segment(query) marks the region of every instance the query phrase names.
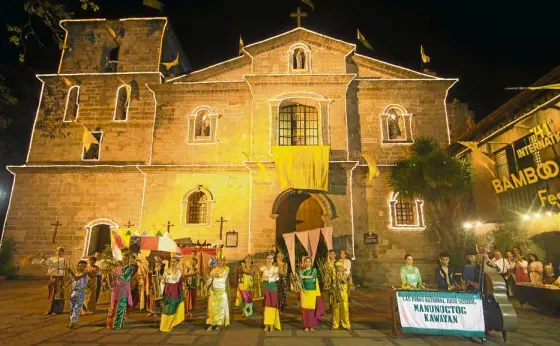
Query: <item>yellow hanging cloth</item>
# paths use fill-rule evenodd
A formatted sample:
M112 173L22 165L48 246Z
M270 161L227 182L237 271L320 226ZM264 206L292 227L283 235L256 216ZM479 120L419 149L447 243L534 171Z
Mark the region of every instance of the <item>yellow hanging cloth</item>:
M273 156L279 176L282 189L288 188L316 190L328 191L328 182L329 160L330 146L275 146L273 149Z

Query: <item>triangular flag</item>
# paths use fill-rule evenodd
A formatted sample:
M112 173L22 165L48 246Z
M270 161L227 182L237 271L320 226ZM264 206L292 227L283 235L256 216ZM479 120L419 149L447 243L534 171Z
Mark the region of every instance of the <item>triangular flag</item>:
M268 173L267 169L261 161L257 161L257 165L259 169L260 175L260 181L267 181Z
M321 227L321 231L325 240L327 247L328 250L333 250L333 240L332 236L333 234L333 230L332 226L328 226L330 227L322 228Z
M168 70L173 67L179 64L179 54L177 51L177 55L176 57L173 61L165 63L162 62L161 64Z
M311 0L301 0L303 3L307 5L314 11L314 5Z
M290 261L290 265L293 273L297 272L296 271L296 267L295 248L295 234L293 233L284 233L283 236L288 252L288 256Z
M540 90L544 89L553 90L560 90L560 83L556 84L553 84L541 86L528 87L529 90Z
M375 178L379 177L380 173L379 169L378 169L376 161L372 156L367 153L364 152L360 155L363 157L367 164L369 169L368 182L371 182L372 179Z
M429 63L430 61L430 57L425 54L422 44L421 47L421 58L423 63Z
M122 260L122 253L121 249L124 248L124 243L121 237L113 230L112 230L110 234L111 234L111 249L113 257L117 260Z
M373 51L373 49L371 45L363 35L360 31L361 30L357 29L357 39L367 48Z
M481 166L488 170L493 177L495 177L494 171L495 169L495 161L494 161L481 151L476 142L471 141L467 142L459 141L457 142L471 150L471 158L473 165Z
M164 5L159 1L155 0L143 0L143 5L149 7L153 8L159 11L163 11L163 9Z
M83 124L79 124L83 127L84 130L83 134L82 139L83 144L86 150L86 152L89 151L90 148L92 144L100 144L98 140L92 134Z
M62 77L62 79L67 87L70 87L74 85L74 84L71 80L66 77Z
M242 51L244 47L244 43L241 34L239 37L239 49L238 54L241 55L242 55Z
M307 255L309 256L313 255L311 254L310 245L308 231L303 231L305 232L297 232L295 233L298 239L301 243L306 251Z
M314 263L314 260L316 256L321 233L321 230L322 229L318 228L313 230L308 231L311 253L312 263Z

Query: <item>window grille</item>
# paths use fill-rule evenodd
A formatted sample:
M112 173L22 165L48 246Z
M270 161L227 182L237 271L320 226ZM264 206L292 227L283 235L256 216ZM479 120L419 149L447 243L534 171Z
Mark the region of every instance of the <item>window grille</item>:
M318 115L317 111L314 107L297 104L280 107L279 116L279 145L283 146L318 145Z
M208 205L206 196L203 192L199 191L197 192L193 192L188 198L188 204L187 223L196 224L207 223L207 207Z

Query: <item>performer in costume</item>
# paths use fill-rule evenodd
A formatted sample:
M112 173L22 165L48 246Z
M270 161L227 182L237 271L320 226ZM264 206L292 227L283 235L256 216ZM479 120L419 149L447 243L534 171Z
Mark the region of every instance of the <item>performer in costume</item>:
M223 327L230 325L230 316L228 296L229 290L228 276L229 274L229 268L226 264L226 261L221 248L218 252L217 266L212 269L209 274L209 280L207 284L209 287L208 310L208 316L205 324L209 325L206 331L210 331L213 329L219 331Z
M271 253L266 256L266 264L259 269L262 273L262 281L264 297L264 330L267 331L273 332L274 328L281 330L280 320L278 306L278 294L277 283L279 279L279 272L278 268L274 263L274 254Z
M453 269L449 267L450 257L448 253L442 252L439 256L439 260L440 264L436 267L435 272L435 280L438 289L443 290L450 291L455 290L455 287L457 284L454 277L454 273Z
M343 262L340 260L335 262L336 274L333 284L333 289L337 291L332 293L338 297L338 304L334 304L332 308L332 329L334 330L338 329L340 325L346 330L350 330L351 328L349 312L349 304L348 297L349 299L350 282L347 270Z
M149 278L149 265L147 261L142 254L139 254L136 263L137 267L137 271L135 275L137 286L137 299L136 303L141 311L146 310L147 290Z
M65 299L64 292L64 277L68 266L64 256L64 248L58 247L56 250L55 256L49 258L43 257L41 261L42 264L48 266L47 276L50 276L48 286L49 296L49 307L45 315L60 314L63 312Z
M320 289L319 289L317 269L312 267L312 259L307 256L303 258L302 268L300 271L300 277L302 278L304 290L300 294L300 300L302 312L302 318L304 330L306 332L314 332L314 328L318 325L325 313L322 299Z
M165 285L162 300L162 310L160 326L160 332L170 332L173 327L183 322L185 318L185 314L183 286L183 271L179 263L179 257L175 256L171 259L169 268L166 268L163 276L163 280Z
M72 291L70 297L70 322L67 328L72 328L77 323L83 308L86 288L88 285L89 278L88 274L85 270L86 268L87 262L83 260L78 262L78 265L75 274L71 268L68 269L70 274L72 277ZM93 291L91 296L93 301L95 301L95 291Z
M110 302L110 306L107 319L107 328L114 329L119 329L123 327L125 317L127 310L133 306L133 302L130 287L130 282L134 272L134 267L130 265L130 255L127 253L123 253L122 257L122 261L119 261L118 265L111 274L112 278L112 286Z
M400 275L402 287L404 289L415 289L426 288L422 282L422 278L419 271L417 267L413 265L413 258L411 254L406 254L404 258L405 258L405 265L400 268Z
M285 262L283 253L278 252L276 256L276 260L278 268L279 274L279 279L277 283L278 291L278 307L279 311L283 311L283 309L287 307L288 303L287 298L287 292L289 288L288 273L288 264L289 263Z
M146 307L149 316L159 316L161 311L162 285L162 280L164 269L162 265L162 259L158 256L154 256L153 266L151 266L148 274L150 279L149 281L148 296Z
M86 289L86 293L84 301L84 309L88 315L95 313L97 300L97 291L98 283L97 285L98 275L100 271L96 264L96 257L93 256L88 259L87 266L85 267L85 271L88 276L88 283Z
M187 319L192 317L192 313L195 308L196 301L197 297L197 289L199 280L199 276L198 261L194 254L191 259L186 263L185 268L186 268L185 275L184 285L185 289L185 310Z
M247 255L244 261L241 265L238 270L238 287L236 301L236 306L242 306L242 316L248 317L252 316L253 312L253 294L254 280L253 275L254 271L253 260L251 255Z

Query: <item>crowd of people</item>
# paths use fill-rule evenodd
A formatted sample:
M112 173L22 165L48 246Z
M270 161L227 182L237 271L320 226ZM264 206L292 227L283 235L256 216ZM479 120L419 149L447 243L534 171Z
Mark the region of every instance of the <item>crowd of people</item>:
M445 252L440 253L439 262L434 271L434 287L440 290L453 291L457 290L468 291L478 291L480 284L480 274L483 266L485 271L494 270L501 274L505 281L508 289L508 295L513 296L515 285L521 283L529 283L535 285L551 285L560 286L560 278L555 275L552 264L543 265L536 254L530 253L525 257L517 246L506 253L505 257L500 249L495 249L487 254L474 253L466 255L467 263L461 272L456 272L450 265L450 255ZM401 289L425 289L425 285L422 281L422 277L419 270L414 264L413 256L408 253L405 257L405 265L400 268Z
M109 306L107 314L107 329L122 329L126 318L134 306L152 316L160 316L160 331L169 332L176 326L191 318L196 307L197 295L207 297L207 331L218 330L230 324L230 271L222 250L218 249L217 256L209 261L208 269L200 267L196 252L184 257L172 254L168 261L156 256L149 259L126 251L111 269L98 252L87 260L80 260L74 271L64 256L64 249L59 247L53 257L43 257L41 262L48 267L49 285L49 307L47 315L64 313L65 293L70 287L70 319L69 328L73 328L78 322L80 315L96 313L96 306L101 290L110 292ZM323 281L322 287L328 293L332 317L332 329L351 329L348 298L353 287L351 276L351 262L343 250L338 259L334 251L330 249L327 259L319 264L319 270L314 267L312 257L304 256L295 273L289 273L289 264L282 253L268 253L264 263L260 265L255 264L251 255L247 255L237 270L237 284L235 306L240 308L242 317L250 317L253 313L253 302L257 299L263 299L263 323L265 331L281 330L281 313L288 305L287 295L290 290L297 293L302 319L302 327L305 332L314 332L325 313L319 278Z

